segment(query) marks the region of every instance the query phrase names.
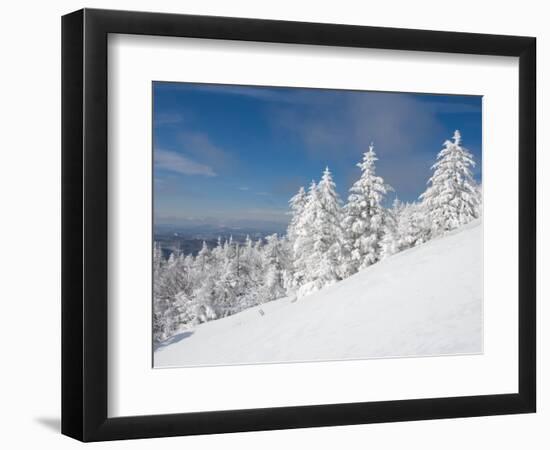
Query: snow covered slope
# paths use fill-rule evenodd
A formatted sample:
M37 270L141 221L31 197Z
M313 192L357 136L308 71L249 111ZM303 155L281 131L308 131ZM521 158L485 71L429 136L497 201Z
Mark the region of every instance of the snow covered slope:
M476 220L444 237L433 240L421 246L402 252L364 270L345 280L296 301L288 297L249 309L233 316L203 324L174 336L159 346L154 353L155 367L278 362L453 354L482 352L482 223Z

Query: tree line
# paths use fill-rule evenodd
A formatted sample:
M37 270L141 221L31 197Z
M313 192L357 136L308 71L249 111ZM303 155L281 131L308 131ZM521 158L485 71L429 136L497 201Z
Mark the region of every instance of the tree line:
M445 141L434 165L424 193L420 195L418 202L405 203L395 200L390 208L384 207L386 196L394 189L375 173L377 157L372 144L357 165L361 170L360 178L351 186L346 204L340 200L330 171L327 166L318 184L313 180L307 190L302 187L289 201L291 217L285 236L275 234L253 241L249 238L243 243L220 239L213 249L204 244L196 256L175 251L164 259L159 243L155 243L153 253L153 332L155 341L162 341L182 328L225 317L251 307L289 295L299 298L337 282L400 251L416 246L467 223L481 215L481 187L475 182L472 172L475 163L472 154L462 146L461 135L457 129L452 139Z

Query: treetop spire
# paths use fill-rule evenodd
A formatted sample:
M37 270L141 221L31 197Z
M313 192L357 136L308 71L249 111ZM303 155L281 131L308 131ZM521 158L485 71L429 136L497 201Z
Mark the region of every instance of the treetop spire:
M461 135L459 129L455 130L453 137L454 143L456 145L460 145L461 141Z

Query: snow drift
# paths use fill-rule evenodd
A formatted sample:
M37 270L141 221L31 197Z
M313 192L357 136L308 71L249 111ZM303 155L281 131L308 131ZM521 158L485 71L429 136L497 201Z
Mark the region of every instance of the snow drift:
M255 307L226 318L206 323L180 333L156 346L154 353L154 367L240 364L285 362L481 353L482 349L482 294L483 290L482 223L477 220L444 236L417 247L399 253L365 269L346 279L313 294L297 300L287 297Z

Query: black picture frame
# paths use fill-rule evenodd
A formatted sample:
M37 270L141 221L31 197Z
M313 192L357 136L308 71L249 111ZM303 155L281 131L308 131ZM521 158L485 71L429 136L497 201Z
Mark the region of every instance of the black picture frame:
M92 441L342 425L535 412L536 402L536 38L530 37L447 32L234 18L84 9L62 17L62 433L83 441ZM107 365L107 274L108 262L107 193L107 36L111 33L319 45L519 57L519 254L519 381L518 392L488 395L256 409L108 418L107 413L108 388Z

